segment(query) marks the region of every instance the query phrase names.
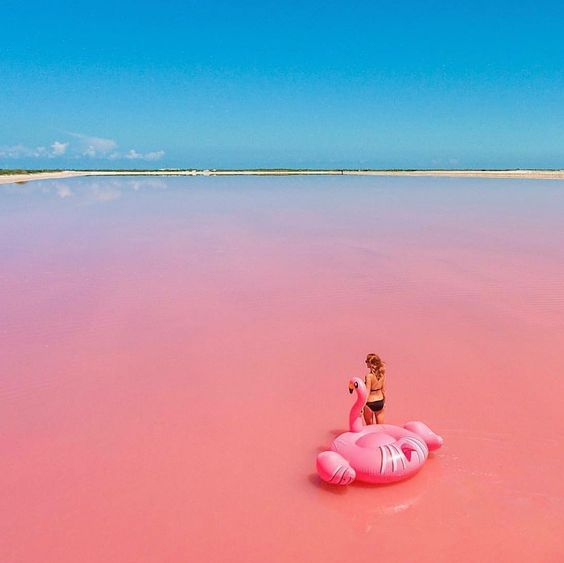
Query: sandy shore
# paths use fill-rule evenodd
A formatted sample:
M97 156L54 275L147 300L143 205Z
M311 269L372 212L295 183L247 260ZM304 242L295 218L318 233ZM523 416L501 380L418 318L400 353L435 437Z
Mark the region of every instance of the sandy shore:
M82 171L70 171L64 171L0 175L0 184L5 184L25 182L36 180L57 179L86 176L229 176L259 175L264 176L309 175L402 176L460 177L503 178L542 179L564 179L564 170L443 170L412 170L408 171L382 170L164 170L142 171L104 171L100 170Z

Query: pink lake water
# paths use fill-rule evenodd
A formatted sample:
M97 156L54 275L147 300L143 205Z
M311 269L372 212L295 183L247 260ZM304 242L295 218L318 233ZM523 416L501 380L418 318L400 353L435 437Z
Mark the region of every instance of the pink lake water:
M2 456L0 478L0 562L5 563L75 563L355 561L443 562L486 561L563 561L564 518L564 181L421 178L177 178L71 179L0 187L0 424ZM338 489L321 483L315 473L315 458L347 424L351 398L346 387L350 376L364 375L366 353L378 352L387 364L387 422L400 424L420 418L445 438L445 444L413 479L386 487L357 484Z

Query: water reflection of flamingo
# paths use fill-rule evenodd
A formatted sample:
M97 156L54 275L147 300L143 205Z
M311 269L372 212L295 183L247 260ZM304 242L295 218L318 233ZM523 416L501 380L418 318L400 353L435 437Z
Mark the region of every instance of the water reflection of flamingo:
M441 447L444 439L433 433L423 422L408 422L402 427L386 424L363 426L361 417L362 409L366 402L368 393L364 382L359 378L352 378L349 383L349 390L351 394L356 390L357 398L350 411L349 418L350 431L339 435L331 445L331 450L320 453L317 458L317 472L323 480L333 484L348 485L356 479L370 483L389 483L405 479L413 475L420 469L427 458L429 452Z

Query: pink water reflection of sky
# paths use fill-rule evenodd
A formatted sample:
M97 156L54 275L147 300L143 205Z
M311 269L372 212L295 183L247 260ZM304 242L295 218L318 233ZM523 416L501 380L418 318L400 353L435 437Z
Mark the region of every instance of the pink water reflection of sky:
M0 192L1 420L3 461L0 477L1 562L305 561L560 561L564 556L563 416L564 278L564 183L537 181L356 178L171 178L165 179L77 179L4 186ZM315 457L346 424L350 400L346 387L349 376L363 374L365 353L379 352L388 367L388 422L422 419L445 438L445 444L414 479L388 487L353 486L339 490L320 484L314 470Z

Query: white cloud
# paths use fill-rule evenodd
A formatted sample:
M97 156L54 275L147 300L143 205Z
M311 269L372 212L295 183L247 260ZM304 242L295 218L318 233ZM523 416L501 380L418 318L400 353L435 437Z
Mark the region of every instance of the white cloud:
M151 161L161 159L165 154L163 150L154 151L146 153L140 153L135 149L131 149L125 153L118 151L118 144L115 140L111 139L91 136L78 133L68 133L78 139L81 155L93 158L101 158L113 160L125 159L130 160L147 160Z
M145 154L144 157L145 160L158 160L164 156L165 152L164 150L157 150L159 151L150 152Z
M139 153L134 149L131 149L124 155L126 159L128 159L135 160L144 158L143 157L143 155Z
M21 148L24 148L20 145L15 145L11 146L0 146L0 157L17 158L21 156Z
M76 140L64 142L56 140L47 148L43 145L33 148L20 144L8 146L0 146L0 157L17 159L28 158L56 158L64 156L75 158L85 157L94 159L123 160L139 160L154 161L163 157L165 152L160 150L142 153L134 149L124 152L118 151L118 143L113 139L97 137L71 132L66 133Z
M434 166L455 166L459 164L459 159L457 158L433 158L430 163Z
M83 156L92 157L107 157L108 153L115 150L118 145L116 141L112 139L91 136L78 133L68 132L71 136L77 139L77 147L79 151Z
M36 157L47 156L48 152L46 148L41 146L33 148L27 147L21 143L16 145L8 146L0 146L0 157L15 158L15 159L27 157Z
M58 141L54 141L51 145L51 154L53 157L60 156L64 155L69 145L69 143L63 143Z
M130 149L126 154L125 152L124 158L131 160L149 160L147 161L157 160L163 157L165 153L163 150L156 151L145 153L139 153L134 149Z

